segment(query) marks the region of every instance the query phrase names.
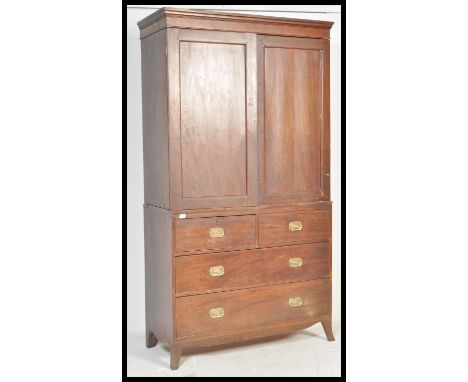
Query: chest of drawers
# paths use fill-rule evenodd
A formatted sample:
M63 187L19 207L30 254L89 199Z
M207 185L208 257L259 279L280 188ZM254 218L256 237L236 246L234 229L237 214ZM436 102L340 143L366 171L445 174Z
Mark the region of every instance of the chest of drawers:
M140 22L142 59L145 204L145 286L147 347L155 346L158 341L168 343L171 350L171 368L177 368L183 347L188 344L213 345L290 332L322 322L328 340L333 340L331 324L331 226L329 124L329 22L205 12L163 8Z

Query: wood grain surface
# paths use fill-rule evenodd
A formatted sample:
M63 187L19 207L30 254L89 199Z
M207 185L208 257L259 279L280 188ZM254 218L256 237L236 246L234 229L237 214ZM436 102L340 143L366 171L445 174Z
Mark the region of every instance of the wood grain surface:
M246 330L268 324L286 322L290 320L306 319L327 314L329 297L327 280L323 279L308 281L228 292L224 292L176 298L176 333L177 337L193 336L208 333L226 334L238 331ZM225 316L218 318L210 318L210 310L214 308L223 308ZM289 300L293 297L300 297L303 305L294 307L289 306Z
M150 347L156 344L153 337L157 340L168 343L172 343L174 338L173 321L173 281L172 246L172 218L170 213L166 210L144 205L144 216L145 260L145 296L146 330L147 346Z
M281 213L259 214L259 242L261 246L270 246L282 244L288 244L310 242L330 241L331 237L331 210L317 210L315 211L293 211ZM298 231L289 231L289 222L300 221L302 225L302 229Z
M168 95L167 64L166 57L163 53L166 45L166 31L163 30L141 41L142 82L143 128L144 184L144 201L148 204L165 208L169 208L169 150L168 123Z
M244 216L238 216L220 217L196 219L180 219L175 221L175 252L181 252L201 249L221 249L219 250L233 249L254 248L256 243L255 226L256 221L254 215L246 215ZM224 231L224 237L210 237L210 228L222 228Z
M246 141L245 45L181 41L180 46L181 125L182 163L182 196L186 198L197 197L242 196L247 194L247 164Z
M175 261L176 273L176 295L205 293L251 287L273 283L307 280L328 277L329 273L329 242L261 249L177 257ZM224 274L217 276L210 275L210 267L223 267ZM301 259L302 265L295 267L289 266L289 259Z
M318 38L329 38L332 22L312 20L274 17L255 15L182 9L165 7L155 12L139 22L138 25L140 29L140 37L144 38L164 28L186 28L238 32L246 32L270 35L279 35Z
M171 172L171 208L206 208L256 205L258 192L256 152L257 142L256 121L256 48L254 35L235 33L220 33L205 31L179 30L168 30L169 94L169 121Z

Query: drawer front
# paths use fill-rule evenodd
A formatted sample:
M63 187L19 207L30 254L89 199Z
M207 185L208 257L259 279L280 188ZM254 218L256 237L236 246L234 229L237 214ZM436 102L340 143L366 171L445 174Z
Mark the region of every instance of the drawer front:
M302 211L266 214L259 214L259 241L260 245L271 245L306 242L311 242L330 241L331 231L331 210Z
M298 245L276 248L267 248L259 250L251 250L221 253L177 257L175 261L176 271L176 293L203 293L217 290L250 287L273 282L298 281L327 277L329 273L329 250L331 245L327 242L319 243Z
M278 324L293 320L306 320L328 314L329 300L329 279L321 279L309 281L270 286L260 288L176 298L176 332L177 338L205 334L224 334L246 330L270 324Z
M235 216L192 219L179 219L175 221L175 248L176 252L181 252L201 250L217 250L244 248L254 248L256 243L256 236L255 215L247 215L245 216Z

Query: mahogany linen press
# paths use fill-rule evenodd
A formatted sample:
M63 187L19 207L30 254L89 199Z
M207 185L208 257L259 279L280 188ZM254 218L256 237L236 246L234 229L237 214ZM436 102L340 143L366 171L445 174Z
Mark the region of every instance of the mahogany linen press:
M225 13L162 8L139 22L141 45L143 107L146 345L152 348L160 341L169 344L171 351L170 368L177 369L183 347L188 344L213 345L281 334L303 329L320 322L329 341L333 340L332 327L330 159L329 42L331 22Z

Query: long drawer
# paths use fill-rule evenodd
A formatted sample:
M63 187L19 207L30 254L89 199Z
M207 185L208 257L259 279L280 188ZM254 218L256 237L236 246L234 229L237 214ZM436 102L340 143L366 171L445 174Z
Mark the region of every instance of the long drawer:
M207 218L179 219L175 221L175 252L181 252L203 250L224 250L250 248L254 248L256 244L256 219L255 215L246 215L242 216L234 216Z
M284 212L280 213L259 214L259 242L260 246L268 246L284 244L327 241L331 240L331 210L297 211Z
M219 290L232 289L255 286L275 282L300 281L327 277L329 273L329 254L330 246L328 242L298 245L275 248L266 248L258 250L250 250L210 254L177 257L175 261L176 273L176 294L187 294L204 293Z
M270 324L277 324L294 320L306 320L327 314L329 305L329 279L318 279L309 281L278 285L242 290L176 298L176 336L180 338L210 333L214 335L246 330Z

